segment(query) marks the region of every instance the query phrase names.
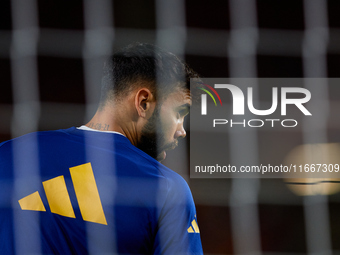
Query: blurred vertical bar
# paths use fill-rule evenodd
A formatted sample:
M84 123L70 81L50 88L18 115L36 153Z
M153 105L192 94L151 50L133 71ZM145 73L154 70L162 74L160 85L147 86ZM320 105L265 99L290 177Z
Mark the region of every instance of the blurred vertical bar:
M88 122L97 109L99 96L100 96L101 80L103 68L103 64L107 57L112 53L115 31L113 25L113 4L112 0L97 0L99 1L84 0L84 12L85 34L85 39L83 49L84 68L86 96L86 119Z
M12 15L13 29L11 49L11 60L13 92L14 112L12 124L11 128L12 136L15 137L38 130L38 125L40 110L37 59L37 47L39 32L37 12L37 4L35 0L12 0Z
M166 0L155 0L156 8L156 45L167 51L171 52L178 56L182 60L184 60L185 54L185 49L187 33L186 29L185 0L174 0L170 1ZM185 178L188 179L188 172L187 170L188 166L187 143L182 140L181 146L172 152L173 156L179 160L171 161L169 167L172 169L174 169ZM184 79L186 77L181 77Z
M257 78L256 51L258 38L257 17L256 4L255 0L230 0L230 19L231 23L230 40L228 51L231 82L233 82L233 78ZM234 254L261 254L261 247L258 208L258 193L260 181L257 177L253 179L232 179L232 187L230 200L231 220ZM229 133L230 139L230 144L231 160L232 164L239 167L242 164L251 166L258 164L258 139L256 130L243 128L232 128ZM254 100L257 101L257 94L258 88L256 79L248 79L247 86L253 87L254 95ZM245 92L246 86L240 88Z
M303 43L303 58L304 76L307 78L305 82L305 87L311 91L313 91L312 98L308 106L311 112L321 118L305 117L303 124L303 139L305 144L316 143L327 143L327 125L329 109L328 83L327 79L321 79L316 77L327 78L327 62L326 58L329 33L327 11L327 0L304 0L305 28L306 26ZM332 254L332 248L328 204L328 198L324 195L308 196L304 198L304 205L307 245L308 254Z
M182 59L184 59L186 39L187 33L186 29L185 10L185 0L174 0L170 1L164 0L156 0L156 16L157 30L156 35L157 45L177 55Z
M14 113L12 118L11 129L12 137L16 137L37 130L40 112L37 58L37 47L39 32L37 2L34 0L11 0L13 30L10 56L11 60ZM36 186L41 185L41 181L39 175L39 168L37 138L36 136L30 136L29 148L21 148L15 141L13 144L14 162L15 190L16 194L21 194L25 189L26 182L36 183ZM38 228L36 228L36 233L25 238L25 224L29 222L39 222L39 214L32 214L23 219L20 212L14 214L14 219L16 250L18 254L41 254L40 233ZM15 198L13 203L19 203ZM29 168L26 164L30 164Z
M185 0L155 0L156 20L156 45L165 50L173 53L179 57L180 59L184 60L186 39L187 34L186 27L185 4ZM186 179L188 178L188 173L187 169L188 163L187 147L187 143L182 142L181 146L174 151L173 154L175 153L176 160L171 160L171 165L167 165L172 169L173 169L183 177ZM161 243L165 242L167 237L161 234L160 235ZM182 79L186 79L183 76Z
M105 61L112 53L115 32L113 24L113 0L84 0L84 14L85 40L83 46L83 61L85 81L86 107L86 118L85 123L91 119L97 109L100 96L102 75L103 71L103 65ZM113 203L114 205L115 183L114 158L101 163L103 167L96 173L96 169L94 169L102 202L108 222L110 226L98 234L96 226L90 223L87 224L88 250L90 254L116 254L115 231L113 224L114 220L114 216ZM87 146L87 158L90 163L95 156ZM113 150L113 140L108 139L104 146ZM91 141L91 136L86 136L86 142L90 144L96 144L97 141Z

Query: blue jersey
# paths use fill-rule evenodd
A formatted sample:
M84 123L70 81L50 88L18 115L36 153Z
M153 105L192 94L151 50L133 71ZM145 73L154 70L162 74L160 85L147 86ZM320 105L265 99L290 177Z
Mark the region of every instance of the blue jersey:
M74 128L62 130L32 133L0 144L0 254L89 254L203 254L201 244L194 203L189 187L183 178L131 144L125 136L115 133L87 131Z

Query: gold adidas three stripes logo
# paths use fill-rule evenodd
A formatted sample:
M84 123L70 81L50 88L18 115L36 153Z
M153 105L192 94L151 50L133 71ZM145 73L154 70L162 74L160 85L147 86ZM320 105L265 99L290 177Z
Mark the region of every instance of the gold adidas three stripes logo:
M191 222L191 225L187 230L188 233L200 233L198 225L195 219ZM195 216L196 218L196 215Z
M107 225L106 219L101 202L91 163L87 163L82 165L76 166L69 169L74 188L83 220L96 223ZM51 212L65 217L76 218L74 212L64 178L64 176L59 176L52 179L42 182ZM45 211L46 210L38 191L37 191L23 198L18 201L22 210Z

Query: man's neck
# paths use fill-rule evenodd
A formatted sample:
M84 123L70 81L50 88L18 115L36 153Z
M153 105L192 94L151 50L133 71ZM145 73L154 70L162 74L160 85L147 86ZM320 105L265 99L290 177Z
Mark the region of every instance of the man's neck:
M100 131L107 131L116 132L121 134L128 138L133 145L137 145L138 138L138 134L136 126L136 123L132 122L133 121L128 121L128 118L125 119L126 116L121 117L117 111L102 110L97 112L94 116L85 126L92 129Z
M80 130L92 131L96 132L111 133L119 134L123 136L124 136L123 134L115 131L106 131L94 129L89 127L85 125L83 125L79 127L76 128Z

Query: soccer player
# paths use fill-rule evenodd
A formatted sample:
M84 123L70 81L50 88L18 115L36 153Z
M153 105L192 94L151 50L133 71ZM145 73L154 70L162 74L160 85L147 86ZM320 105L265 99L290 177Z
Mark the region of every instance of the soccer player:
M174 55L150 44L134 43L117 52L105 63L102 83L100 104L95 115L86 125L61 130L32 133L0 144L0 254L7 254L194 254L203 254L202 250L194 203L189 187L182 177L159 162L166 157L166 151L176 147L179 139L185 137L186 133L183 127L184 118L188 114L192 98L189 87L189 79L198 76Z

